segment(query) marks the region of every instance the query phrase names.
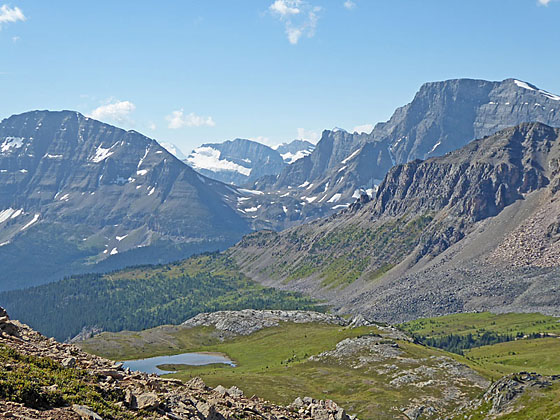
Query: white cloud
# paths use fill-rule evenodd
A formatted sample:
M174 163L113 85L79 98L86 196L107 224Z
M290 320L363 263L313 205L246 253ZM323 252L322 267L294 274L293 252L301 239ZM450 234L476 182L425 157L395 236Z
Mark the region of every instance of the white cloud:
M350 0L346 0L343 4L346 9L351 10L355 8L356 7L356 3L354 1Z
M90 115L92 118L100 120L109 120L117 122L127 122L129 114L135 110L136 106L132 102L128 101L123 101L113 100L105 105L100 106L92 111Z
M283 16L299 14L300 10L298 7L301 1L295 0L276 0L269 8L271 11Z
M318 19L318 13L322 10L321 7L313 6L308 2L304 0L275 0L269 7L270 13L284 23L285 27L285 31L289 42L294 45L298 43L301 37L305 35L310 38L315 35Z
M17 43L20 39L20 37L18 36L13 36L12 38L12 42L15 43Z
M364 125L359 125L354 127L351 132L366 133L370 134L374 127L373 124L362 124Z
M207 126L211 127L215 126L215 123L211 116L203 117L205 116L199 116L191 112L185 116L183 109L174 111L169 115L165 117L168 122L168 127L172 129L178 129L186 126L189 127L196 127Z
M321 134L315 131L311 130L307 130L303 128L298 128L297 131L297 139L305 140L309 141L314 144L316 144L319 140L321 136Z
M558 0L537 0L537 2L539 5L548 6L551 2L556 1Z
M14 23L20 21L25 21L26 18L22 11L17 7L11 8L5 4L0 7L0 30L2 25L8 23Z
M156 124L153 122L151 120L148 124L148 128L152 131L156 130L157 128Z
M268 137L264 136L259 136L257 137L249 137L248 139L271 147L277 144Z

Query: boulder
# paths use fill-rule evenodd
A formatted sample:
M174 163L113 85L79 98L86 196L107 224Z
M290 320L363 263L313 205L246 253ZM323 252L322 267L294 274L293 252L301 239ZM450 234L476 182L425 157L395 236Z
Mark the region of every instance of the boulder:
M154 393L143 393L135 397L136 401L136 408L140 410L152 410L158 408L160 404L160 401L158 395Z
M89 407L81 405L73 404L72 409L75 413L79 415L82 420L103 420L101 416L100 416L96 413Z

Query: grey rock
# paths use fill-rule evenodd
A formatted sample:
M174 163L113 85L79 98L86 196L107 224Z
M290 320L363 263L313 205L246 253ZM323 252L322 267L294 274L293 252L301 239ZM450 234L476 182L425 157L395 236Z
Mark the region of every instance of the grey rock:
M220 311L209 313L201 313L181 324L188 327L207 326L212 326L221 331L239 335L249 335L261 329L276 326L282 322L305 323L317 322L344 326L347 325L347 321L341 317L312 311L294 311L272 310L256 310L249 309L238 311Z
M237 397L238 398L243 397L244 394L242 390L235 386L233 386L227 389L227 394L233 397Z
M394 323L421 317L428 317L463 311L488 310L503 312L540 312L560 316L560 302L554 279L560 272L560 250L549 226L556 221L560 210L560 164L560 130L538 123L528 123L503 130L491 136L471 142L461 149L442 156L395 166L389 171L373 199L356 211L346 211L281 233L261 232L246 236L230 253L248 276L266 285L305 292L317 298L326 300L341 312L361 314L376 320ZM322 284L324 263L341 257L356 258L368 265L349 287L325 288ZM337 232L348 234L366 232L374 238L359 257L354 255L355 243L336 237ZM312 275L294 279L288 278L301 262L312 264L321 260ZM425 224L416 237L409 237L407 223L424 219ZM394 252L383 253L384 247L401 247L408 240L411 246L397 259ZM405 229L386 241L377 242L375 234ZM394 269L384 273L379 271L386 264L396 265ZM334 242L325 246L324 237Z
M97 414L89 407L81 405L74 404L71 409L82 418L80 419L87 420L103 420L102 417Z
M136 408L140 410L151 410L155 409L160 406L160 401L158 395L154 393L143 393L135 396L136 404Z
M67 368L72 368L76 366L76 359L73 357L69 357L64 359L61 361L62 366L63 366Z

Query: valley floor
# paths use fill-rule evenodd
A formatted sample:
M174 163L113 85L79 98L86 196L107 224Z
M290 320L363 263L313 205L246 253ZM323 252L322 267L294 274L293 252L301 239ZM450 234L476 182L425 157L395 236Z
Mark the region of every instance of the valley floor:
M520 417L516 413L553 413L552 407L560 407L560 389L554 379L549 386L531 386L516 394L502 407L494 408L495 395L484 395L490 384L505 375L525 371L546 375L560 374L560 339L554 335L560 332L560 325L556 318L535 314L498 314L464 314L415 321L401 325L399 329L379 324L368 324L358 327L309 323L302 324L284 323L246 335L236 335L222 331L214 325L189 328L185 326L166 326L140 332L104 333L82 343L83 349L119 360L192 351L222 352L236 362L237 367L218 365L194 367L182 365L163 366L178 373L170 376L186 381L198 376L211 386L238 386L248 395L257 395L278 404L288 404L298 397L309 396L318 399L332 399L363 419L405 419L467 417L480 419L499 414L511 419L522 418L546 419L555 417ZM452 352L422 345L422 341L454 335L464 342L480 336L489 337L490 333L500 336L513 336L512 340ZM539 382L535 379L520 381L514 376L512 384ZM537 333L547 333L549 337L537 338ZM515 386L508 382L503 389Z

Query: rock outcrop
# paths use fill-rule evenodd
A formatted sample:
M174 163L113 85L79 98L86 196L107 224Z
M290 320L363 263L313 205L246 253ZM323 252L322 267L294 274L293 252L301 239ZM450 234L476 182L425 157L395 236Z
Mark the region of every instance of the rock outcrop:
M191 327L206 326L212 326L220 331L237 335L249 335L261 329L277 326L282 322L305 323L319 323L344 326L348 325L349 321L339 316L310 311L259 310L248 309L239 311L221 311L209 313L201 313L183 323L182 325Z

